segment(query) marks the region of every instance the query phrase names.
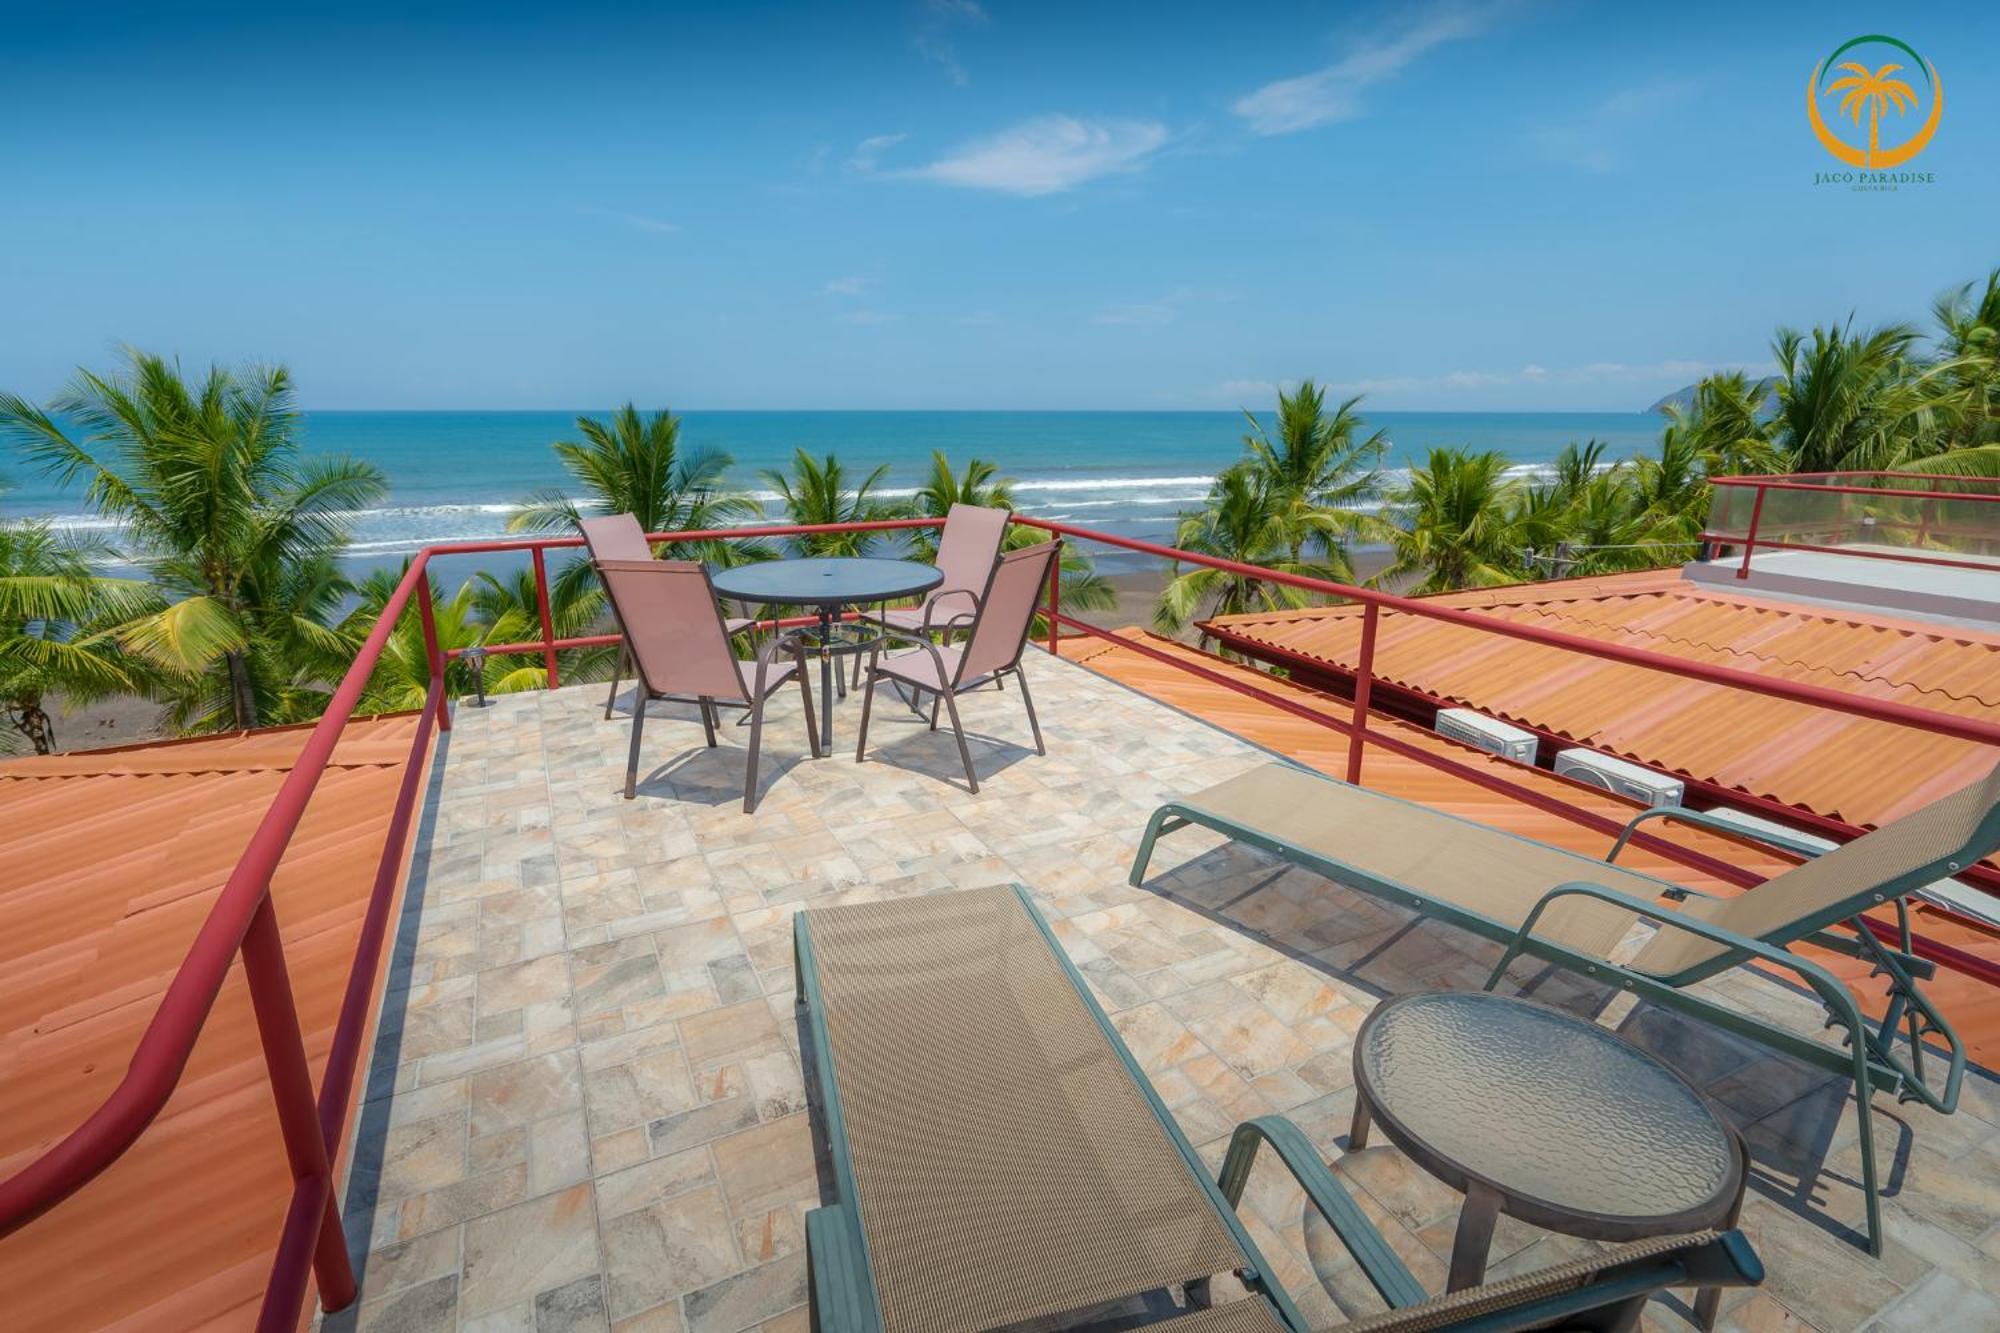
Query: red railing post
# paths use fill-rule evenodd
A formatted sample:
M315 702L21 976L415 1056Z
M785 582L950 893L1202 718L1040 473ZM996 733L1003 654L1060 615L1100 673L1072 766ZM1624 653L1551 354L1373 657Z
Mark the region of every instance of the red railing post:
M544 551L541 545L532 547L532 557L538 613L544 648L544 659L549 689L559 688L559 678Z
M438 727L440 731L449 731L451 727L450 700L444 689L447 662L437 632L432 594L429 582L426 560L417 591L421 624L432 685L440 694L438 709Z
M1747 579L1763 506L1768 488L1760 485L1756 489L1751 517L1745 539L1742 560L1736 575L1737 579Z
M1356 668L1351 730L1348 737L1348 758L1346 781L1353 785L1360 782L1373 674L1373 668L1379 619L1379 605L1371 601L1365 610Z
M1051 561L1049 575L1048 637L1047 650L1052 656L1058 655L1058 645L1060 600L1061 552L1059 547L1056 558Z
M340 1217L328 1149L322 1129L269 886L251 918L241 944L241 955L294 1185L293 1205L288 1213L259 1325L260 1329L288 1329L294 1325L303 1295L305 1265L281 1262L287 1253L299 1255L310 1248L323 1306L333 1311L354 1301L356 1287Z

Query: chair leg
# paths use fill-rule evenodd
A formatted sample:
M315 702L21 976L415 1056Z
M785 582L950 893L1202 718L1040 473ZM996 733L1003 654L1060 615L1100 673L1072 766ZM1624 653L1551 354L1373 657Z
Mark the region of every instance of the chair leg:
M804 652L802 646L795 657L795 666L802 697L811 755L815 760L822 757L817 715L814 704Z
M948 688L941 691L939 697L949 712L950 721L972 793L978 794L978 782L965 737L956 708L954 693Z
M613 714L618 688L626 663L626 648L622 639L614 661L614 668L604 714L605 720L610 720Z
M716 726L716 721L713 701L707 696L700 696L697 702L704 728L708 747L714 748L718 745Z
M634 799L636 794L636 776L640 753L642 731L648 699L647 692L642 685L635 692L635 698L624 797L628 800Z
M765 699L759 698L751 704L749 736L743 809L746 814L754 813L764 707Z
M876 684L875 655L871 654L865 685L861 687L862 699L862 708L858 726L856 753L856 763L864 762L866 742Z
M1023 670L1017 664L1014 671L1034 737L1037 753L1046 756L1046 750L1035 710Z
M939 719L939 704L946 696L941 691L934 698L929 720L929 729L933 731L937 730ZM955 716L955 704L953 710Z

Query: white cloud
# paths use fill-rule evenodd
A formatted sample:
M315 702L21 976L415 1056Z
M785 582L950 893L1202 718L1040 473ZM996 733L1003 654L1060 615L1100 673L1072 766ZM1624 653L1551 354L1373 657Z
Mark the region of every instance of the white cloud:
M679 231L677 224L658 218L625 211L593 207L587 207L581 211L589 215L614 221L639 230L657 234L668 234Z
M1396 77L1404 68L1438 45L1475 36L1490 27L1505 6L1501 3L1445 0L1420 11L1393 34L1355 41L1340 61L1307 74L1272 82L1239 99L1231 108L1258 135L1280 135L1356 118L1363 113L1363 93Z
M1598 173L1610 172L1623 165L1625 143L1639 127L1655 122L1694 95L1701 85L1688 79L1657 79L1618 91L1594 107L1560 123L1541 126L1528 132L1528 145L1546 160Z
M951 32L958 25L983 25L989 17L977 0L924 0L911 40L920 55L941 67L954 84L961 87L968 85L969 76L959 60Z
M993 135L964 144L929 165L900 174L967 188L986 189L1027 196L1039 196L1062 192L1106 175L1138 170L1169 139L1167 128L1157 121L1116 119L1083 121L1066 115L1047 115L1025 121Z
M1175 312L1171 306L1154 303L1135 303L1110 307L1092 316L1090 322L1100 325L1145 325L1166 323L1174 318Z
M864 292L868 284L865 278L858 276L847 276L829 280L821 291L823 295L858 296Z
M861 141L847 160L847 166L853 170L863 172L874 171L881 154L901 143L908 137L904 132L867 137Z

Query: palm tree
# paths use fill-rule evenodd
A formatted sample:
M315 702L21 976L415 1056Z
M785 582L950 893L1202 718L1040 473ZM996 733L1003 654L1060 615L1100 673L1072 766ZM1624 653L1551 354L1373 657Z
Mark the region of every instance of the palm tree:
M1867 166L1874 167L1879 151L1879 121L1883 111L1893 107L1899 115L1916 102L1916 93L1909 83L1889 77L1904 67L1898 64L1887 64L1872 72L1858 62L1843 62L1838 68L1855 72L1829 85L1827 92L1848 91L1840 106L1858 126L1864 109L1869 113L1869 140Z
M419 617L405 614L391 632L358 706L364 711L385 712L419 709L427 697L431 676L429 649ZM427 574L438 646L447 654L483 643L486 628L474 616L474 583L466 582L450 599L444 596L434 576ZM410 566L407 558L400 568L375 570L354 587L359 599L344 622L344 629L358 640L371 631ZM463 660L446 657L446 698L473 693L475 687L473 673ZM485 683L487 693L500 692L497 680Z
M1949 376L1966 399L1968 411L1953 443L1955 450L2000 447L2000 267L1989 272L1983 291L1974 301L1971 283L1944 294L1934 305L1940 351ZM1997 466L1988 475L2000 472Z
M1519 483L1507 478L1508 459L1498 451L1472 452L1463 448L1433 447L1423 466L1412 469L1407 482L1390 494L1391 509L1401 515L1391 527L1392 563L1369 581L1379 586L1422 575L1413 592L1426 593L1502 585L1522 577L1522 542L1515 499Z
M102 576L94 569L93 560L109 553L103 542L59 533L45 520L30 519L0 524L0 703L8 722L37 754L51 754L57 745L48 697L57 694L70 706L114 695L143 692L149 686L142 665L120 651L110 626L157 607L158 597L146 581Z
M846 524L877 521L898 517L903 509L870 495L888 474L888 464L878 466L856 485L850 486L846 469L832 452L817 460L803 448L797 449L789 472L771 469L760 474L778 494L792 523L801 525ZM790 539L788 544L796 554L806 556L858 556L867 554L877 543L880 534L865 532L803 534Z
M573 534L586 508L597 513L633 513L645 532L716 530L752 520L761 511L749 496L726 489L726 475L734 460L724 450L681 447L679 418L665 408L644 418L630 401L605 420L579 415L574 423L581 441L556 441L552 447L572 480L574 495L556 487L539 490L509 519L509 531L559 531ZM676 558L704 560L729 566L760 555L754 544L717 540L673 545ZM558 574L552 596L572 597L595 580L586 561L570 562Z
M1248 409L1243 409L1252 429L1244 438L1249 460L1280 507L1288 533L1285 543L1290 559L1298 560L1309 550L1318 554L1348 582L1353 578L1345 539L1358 532L1375 530L1373 516L1357 513L1355 506L1378 495L1380 488L1379 464L1388 446L1381 430L1362 438L1358 395L1341 402L1330 415L1325 409L1325 392L1308 378L1289 394L1280 391L1275 438Z
M1987 450L1957 448L1954 444L1977 406L1958 377L1967 366L1962 359L1926 360L1918 355L1919 334L1913 327L1898 323L1859 333L1849 325L1814 328L1809 335L1781 328L1772 348L1779 372L1774 384L1778 406L1773 432L1789 472L1909 470L1992 475L2000 459Z
M372 465L338 456L300 456L291 377L282 367L231 370L213 365L198 382L184 378L178 364L128 348L125 368L102 375L86 370L43 411L14 395L0 395L0 438L11 439L28 458L62 481L83 479L88 503L121 524L133 556L173 600L118 627L122 647L161 668L178 719L194 730L245 728L293 719L313 702L304 676L336 660L342 644L323 617L340 585L332 560L347 541L349 515L384 494L384 479Z
M1345 571L1329 561L1293 556L1291 542L1298 529L1289 496L1273 489L1267 474L1246 460L1218 474L1203 510L1182 514L1174 536L1176 547L1229 561L1252 564L1286 573L1338 582ZM1304 589L1201 565L1182 573L1177 564L1155 610L1155 627L1177 635L1193 619L1251 611L1297 609L1313 599Z
M506 579L481 570L467 586L471 589L470 617L480 627L479 642L486 644L523 642L540 638L540 617L532 569L522 568ZM607 603L602 587L595 579L567 580L559 576L551 582L550 607L553 636L559 639L588 636L603 620ZM558 654L559 671L564 680L583 681L607 678L616 649L608 646L561 650ZM537 655L511 658L503 675L487 686L489 692L502 693L547 687L545 659Z

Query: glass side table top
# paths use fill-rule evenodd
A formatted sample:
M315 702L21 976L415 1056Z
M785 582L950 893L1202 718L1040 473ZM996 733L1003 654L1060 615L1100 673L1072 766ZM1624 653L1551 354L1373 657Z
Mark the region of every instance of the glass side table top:
M1536 1002L1475 992L1408 995L1383 1003L1364 1021L1355 1046L1355 1076L1391 1139L1433 1174L1463 1191L1472 1180L1488 1185L1509 1200L1507 1211L1532 1222L1536 1213L1598 1222L1614 1232L1629 1223L1637 1234L1662 1234L1682 1217L1692 1226L1707 1225L1738 1191L1741 1171L1732 1136L1710 1103L1669 1067L1601 1026Z
M811 557L763 562L713 572L712 585L722 597L754 602L833 606L894 600L928 591L941 583L944 575L937 567L912 561L874 558L832 557Z

